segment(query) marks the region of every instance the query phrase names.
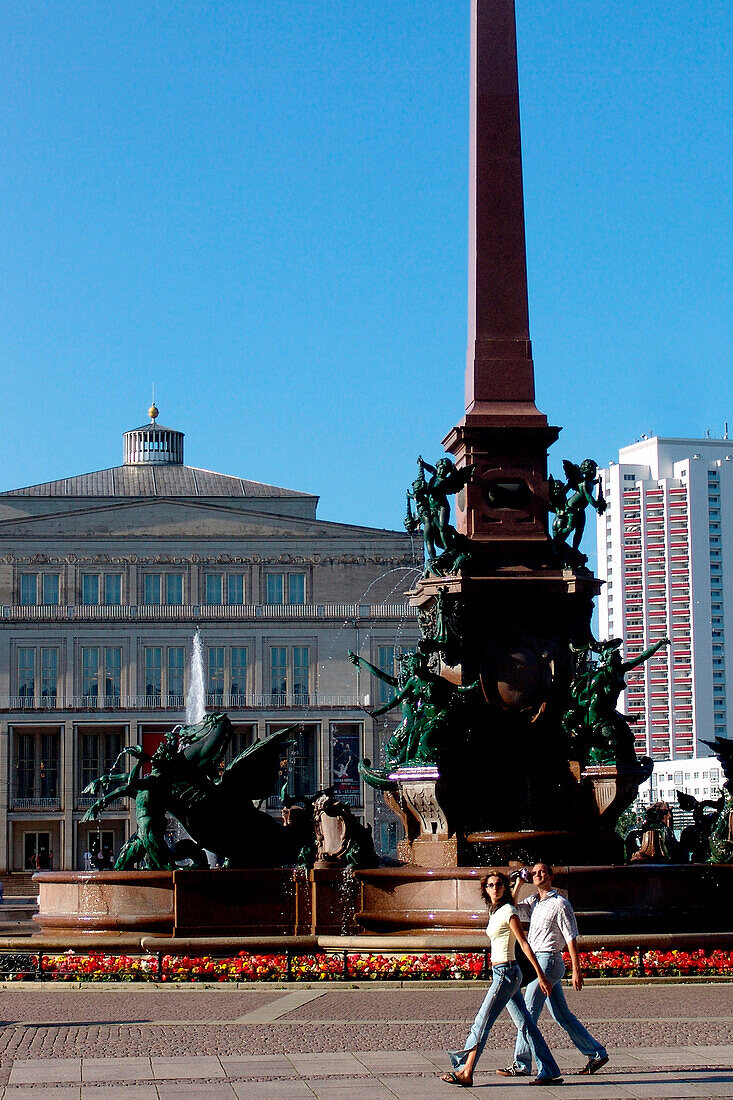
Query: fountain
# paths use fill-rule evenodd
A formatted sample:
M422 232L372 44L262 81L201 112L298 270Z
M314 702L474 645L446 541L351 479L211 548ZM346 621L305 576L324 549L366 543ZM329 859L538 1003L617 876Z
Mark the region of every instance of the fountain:
M206 696L205 692L203 647L200 630L196 630L193 638L188 689L186 697L186 725L195 726L203 720L205 713Z
M601 588L580 548L587 512L604 510L593 460L564 463L564 479L547 478L547 452L560 433L536 407L528 314L516 53L513 0L472 0L471 258L469 336L465 415L442 442L449 455L431 464L420 457L407 500L406 529L423 536L424 573L408 594L419 615L422 640L397 677L381 675L394 692L382 711L401 708L401 721L388 744L384 768L362 760L361 776L381 793L405 826L398 867L362 867L347 882L338 863L304 873L279 866L286 859L279 822L265 826L247 800L270 785L245 783L238 800L249 830L232 849L231 870L174 870L172 856L160 871L121 870L92 878L110 889L91 918L70 895L89 876L39 873L41 927L150 929L187 933L314 933L436 931L451 938L483 928L486 919L477 881L488 863L498 867L539 858L554 863L556 884L567 889L585 932L707 930L723 926L733 877L729 795L712 832L716 865L635 862L627 867L615 825L651 769L651 760L637 758L628 722L615 708L628 668L616 640L596 640L590 630L594 599ZM214 716L204 717L200 641L196 639L188 724L151 769L154 779L189 764L210 733ZM220 853L232 841L211 825L221 814L209 777L191 787L212 818L194 814L178 786L168 783L156 804L175 813L197 843ZM145 819L145 784L139 779L129 786ZM327 820L321 835L332 832L345 852L347 831ZM233 772L241 778L255 761L239 760ZM639 660L667 643L660 637ZM235 818L228 816L227 833L239 830Z

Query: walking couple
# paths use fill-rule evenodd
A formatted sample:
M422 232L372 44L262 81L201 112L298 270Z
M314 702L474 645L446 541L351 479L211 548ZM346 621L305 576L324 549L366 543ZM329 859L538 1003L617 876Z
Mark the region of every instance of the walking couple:
M495 1072L501 1076L514 1077L530 1076L533 1056L539 1075L531 1082L536 1085L557 1085L563 1083L560 1070L536 1024L547 998L551 1015L587 1059L582 1074L593 1074L609 1061L605 1048L597 1042L570 1011L563 992L561 981L565 971L562 953L566 946L572 963L572 980L575 990L581 990L583 982L576 942L577 926L571 904L552 887L552 873L547 863L539 862L532 867L531 878L538 892L515 906L514 897L522 880L518 875L514 887L507 876L499 872L490 872L480 885L489 909L489 922L486 930L491 942L492 983L474 1021L464 1050L448 1053L454 1070L441 1078L448 1083L465 1087L472 1086L475 1065L483 1050L490 1030L503 1008L507 1008L518 1030L513 1063ZM528 986L526 1004L520 990L521 972L515 960L516 941L532 964L537 976ZM521 929L520 918L530 921L528 936Z

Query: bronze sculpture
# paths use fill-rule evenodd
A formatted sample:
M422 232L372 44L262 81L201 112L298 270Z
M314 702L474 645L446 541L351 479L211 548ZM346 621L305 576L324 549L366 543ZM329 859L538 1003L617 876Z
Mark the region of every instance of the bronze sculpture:
M568 460L563 460L566 483L551 476L548 480L550 511L554 512L551 541L556 552L566 565L586 565L588 557L580 552L580 545L585 528L586 510L590 506L601 516L607 508L600 484L600 479L596 478L597 464L593 459L586 459L578 466ZM594 497L594 489L597 485L598 493ZM572 543L567 544L572 535Z
M378 717L400 705L408 704L410 721L401 723L386 748L388 767L415 764L436 764L447 743L450 731L449 722L453 708L460 697L474 690L478 685L478 680L469 686L455 686L442 677L430 671L425 653L419 648L412 656L410 673L403 687L382 706L371 712L372 717Z
M709 862L716 864L733 862L733 791L730 786L733 778L733 746L728 738L716 737L714 741L702 741L713 749L720 762L726 780L721 789L722 803L710 833L710 847Z
M642 826L630 830L625 839L626 854L628 862L646 862L650 863L669 862L679 862L681 855L680 847L674 834L671 808L667 802L661 801L648 806Z
M571 684L571 705L563 719L563 727L572 739L581 762L596 765L628 765L637 763L633 735L627 718L616 710L617 699L626 686L625 674L648 660L664 646L669 644L669 638L663 638L634 658L624 662L620 655L621 638L599 642L593 639L587 644L575 649L580 655L580 667ZM591 651L597 653L600 659L596 664L589 660Z
M224 768L223 761L234 730L225 714L210 714L199 725L179 727L167 734L152 756L144 752L140 746L130 746L122 752L110 771L88 786L84 793L100 795L84 816L86 821L94 818L110 803L121 796L135 799L138 828L123 848L114 869L129 869L144 859L150 869L173 870L180 859L192 859L196 867L208 866L204 849L220 854L231 867L280 865L294 861L296 853L290 850L289 838L281 823L253 806L253 800L263 800L275 788L282 745L295 727L285 728L248 747ZM175 817L191 836L193 842L171 848L165 838L165 814ZM124 757L132 757L136 763L130 772L117 769ZM150 764L149 774L143 775L144 764Z
M441 576L458 573L468 559L468 541L450 524L450 507L448 496L458 493L470 480L474 471L474 465L466 466L459 470L449 458L442 458L433 466L426 463L420 455L417 460L419 473L412 485L412 491L407 491L407 508L405 527L411 535L422 527L424 554L424 576ZM415 514L412 510L413 500L415 504ZM431 475L428 481L426 472Z
M711 834L724 803L724 797L714 800L699 800L682 790L676 790L676 800L681 810L691 812L693 816L693 822L682 830L679 843L683 857L694 863L703 863L709 859L710 853Z

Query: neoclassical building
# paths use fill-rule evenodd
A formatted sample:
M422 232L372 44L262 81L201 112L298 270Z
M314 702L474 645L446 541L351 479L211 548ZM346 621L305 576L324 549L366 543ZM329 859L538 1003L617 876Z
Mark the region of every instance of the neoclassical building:
M81 821L91 800L82 789L111 764L124 744L140 744L150 752L170 727L184 720L192 637L200 630L208 708L226 709L237 730L232 752L286 724L301 723L286 764L290 792L305 795L334 782L358 815L375 824L375 843L386 852L395 845L395 821L385 817L374 822L373 792L362 788L355 768L359 756L378 758L382 740L395 724L372 720L365 709L385 699L386 684L356 669L346 657L350 648L380 667L391 670L400 651L415 645L419 630L403 595L419 572L409 537L399 532L321 521L316 516L318 497L184 465L183 433L160 426L153 406L150 423L125 433L123 465L0 494L0 833L0 873L29 870L38 856L58 869L83 867L86 853L107 848L116 853L135 825L127 803L111 807L96 824Z

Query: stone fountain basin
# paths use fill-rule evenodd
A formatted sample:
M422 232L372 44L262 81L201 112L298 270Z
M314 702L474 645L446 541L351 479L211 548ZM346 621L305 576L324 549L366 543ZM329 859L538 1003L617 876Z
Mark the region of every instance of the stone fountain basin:
M39 888L39 911L32 920L44 931L52 932L63 929L94 932L105 931L125 931L172 932L174 925L173 871L101 871L75 872L39 872L33 877Z
M353 878L338 868L315 868L308 872L286 868L102 872L41 872L33 876L39 887L39 912L34 918L34 925L46 935L69 933L141 933L177 936L279 936L423 933L474 934L486 927L486 908L480 894L479 881L489 868L419 868L407 866L361 870ZM556 886L568 893L578 915L581 932L587 935L684 931L717 932L728 929L733 883L733 866L636 864L628 866L555 866Z
M172 935L288 935L309 934L313 927L330 934L354 932L353 916L361 901L357 883L351 879L346 890L343 869L329 868L301 871L290 868L255 868L223 870L40 872L32 876L39 889L39 909L33 924L45 934L68 932L140 932Z

